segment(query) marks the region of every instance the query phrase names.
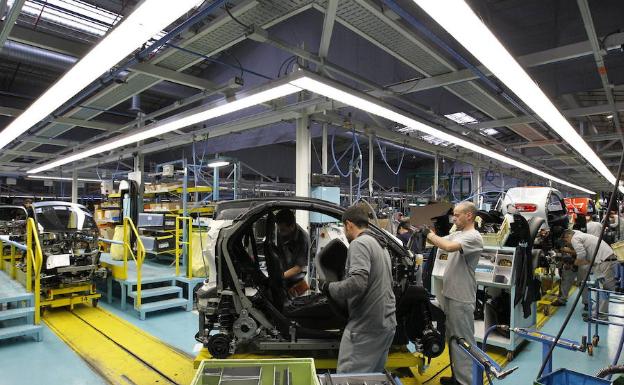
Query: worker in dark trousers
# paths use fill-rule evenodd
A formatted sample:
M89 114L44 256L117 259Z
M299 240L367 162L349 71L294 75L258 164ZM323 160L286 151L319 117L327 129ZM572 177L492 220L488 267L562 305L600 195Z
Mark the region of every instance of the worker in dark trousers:
M346 264L346 279L336 282L319 281L320 290L336 301L347 304L348 320L340 343L337 373L370 373L383 371L394 336L397 324L395 314L396 309L395 298L392 286L392 274L391 259L384 240L368 230L368 215L362 207L351 206L343 213L342 220L346 236L349 242L349 246Z
M598 243L599 238L592 235L573 230L567 230L563 233L562 238L564 245L561 249L562 252L570 255L575 258L574 265L584 268L586 273L597 246L598 249L593 270L595 279L600 280L602 289L611 291L615 290L617 284L616 273L617 259L612 248L604 241ZM603 320L608 320L609 301L601 294L599 302L599 313L592 315ZM588 316L584 313L584 320ZM562 276L562 286L564 285Z
M442 385L453 384L470 385L472 381L472 359L458 346L456 341L449 339L453 337L462 338L471 345L476 346L474 335L474 316L477 286L475 272L483 247L483 241L481 235L474 227L474 223L477 209L472 202L461 202L454 207L453 218L457 231L444 237L439 237L426 226L423 230L427 239L441 250L448 253L447 264L443 279L442 296L438 298L446 317L446 335L448 339L453 377L442 377L440 381Z
M286 209L282 209L275 215L278 232L277 241L277 245L280 250L282 259L282 264L284 269L283 276L287 286L288 292L291 297L302 295L310 288L305 279L307 272L310 250L310 240L308 234L296 222L295 215L292 210Z

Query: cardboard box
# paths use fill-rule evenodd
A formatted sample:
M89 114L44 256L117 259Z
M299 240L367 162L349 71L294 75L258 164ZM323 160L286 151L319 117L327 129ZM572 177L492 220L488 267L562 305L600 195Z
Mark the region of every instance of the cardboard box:
M410 224L414 226L425 225L433 226L433 223L431 219L437 217L445 215L454 207L451 203L443 202L441 203L435 203L420 207L411 207L410 212Z

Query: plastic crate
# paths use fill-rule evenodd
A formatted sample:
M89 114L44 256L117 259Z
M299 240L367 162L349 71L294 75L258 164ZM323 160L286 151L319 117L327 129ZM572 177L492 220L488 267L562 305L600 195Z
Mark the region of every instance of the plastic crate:
M545 376L540 378L534 382L534 385L611 385L611 381L580 373L565 369L559 369Z
M508 236L509 238L511 228L509 220L506 215L503 221L498 232L496 233L480 233L482 237L483 241L483 246L496 247L502 247L506 243ZM456 231L456 227L454 224L450 230L450 233L454 233ZM480 221L480 217L477 217L477 221L481 222Z
M284 376L288 374L290 378L290 384L305 385L320 385L317 377L313 358L295 358L291 359L229 359L221 360L215 359L202 361L191 385L232 385L236 384L245 385L252 384L262 385L285 384Z
M611 245L612 250L613 248L614 253L619 261L623 261L624 263L624 241L620 241Z

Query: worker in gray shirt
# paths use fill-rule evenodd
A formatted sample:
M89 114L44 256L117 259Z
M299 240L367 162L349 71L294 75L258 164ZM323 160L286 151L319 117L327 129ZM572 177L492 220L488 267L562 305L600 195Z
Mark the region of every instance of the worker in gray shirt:
M593 215L588 213L586 216L586 224L587 222L586 229L586 233L589 234L593 235L599 238L602 230L602 226L601 223L593 221Z
M564 253L568 254L575 258L573 264L584 269L584 275L581 280L585 278L588 269L597 246L598 249L593 270L594 276L601 284L602 289L610 291L614 291L617 285L616 273L617 259L612 248L604 241L599 242L599 238L592 235L573 230L566 230L561 237L565 244L560 250ZM609 300L603 295L600 296L598 313L595 308L593 317L597 317L603 320L608 320ZM564 289L564 277L562 277L562 292ZM583 318L588 319L585 313ZM580 285L582 281L577 282Z
M442 294L438 299L446 316L446 334L448 340L453 377L443 377L439 380L442 385L453 384L471 385L472 381L472 360L457 344L453 338L461 338L471 345L476 346L474 335L474 314L476 298L477 284L475 276L475 272L483 247L482 235L473 227L477 209L472 202L461 202L454 207L453 218L457 231L445 237L438 237L434 232L427 228L423 230L428 240L439 249L438 254L447 253L447 266L444 272Z
M390 256L383 239L368 230L368 214L362 207L351 206L343 213L342 220L346 236L349 242L349 246L346 264L346 277L343 281L331 282L320 281L319 286L322 292L339 303L347 303L348 321L344 331L340 345L337 369L337 373L367 373L383 371L396 329L395 298L392 286L392 270Z

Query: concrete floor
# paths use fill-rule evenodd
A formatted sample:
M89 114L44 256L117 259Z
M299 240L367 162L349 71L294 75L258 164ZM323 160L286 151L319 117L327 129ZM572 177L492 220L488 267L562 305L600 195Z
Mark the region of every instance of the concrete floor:
M44 324L44 341L39 343L26 339L19 339L0 342L0 384L46 383L51 385L72 384L103 384L107 383L70 348L66 345L48 328ZM118 316L136 325L166 343L190 355L194 355L197 344L194 339L198 322L197 313L175 310L165 311L148 315L147 320L141 321L134 315L132 308L121 312L118 301L109 306L102 301L100 306ZM616 351L622 331L618 326L600 326L601 341L592 358L586 354L559 349L555 350L553 368L556 369L565 366L571 367L580 372L594 374L601 368L608 365ZM510 365L521 368L504 380L494 382L502 384L532 383L541 363L541 345L534 342L528 344L518 353ZM586 325L581 319L582 308L578 307L563 337L578 341L586 332ZM556 333L566 314L564 306L545 325L542 330L548 333ZM624 305L612 305L612 311L624 314ZM427 384L438 384L437 378Z

